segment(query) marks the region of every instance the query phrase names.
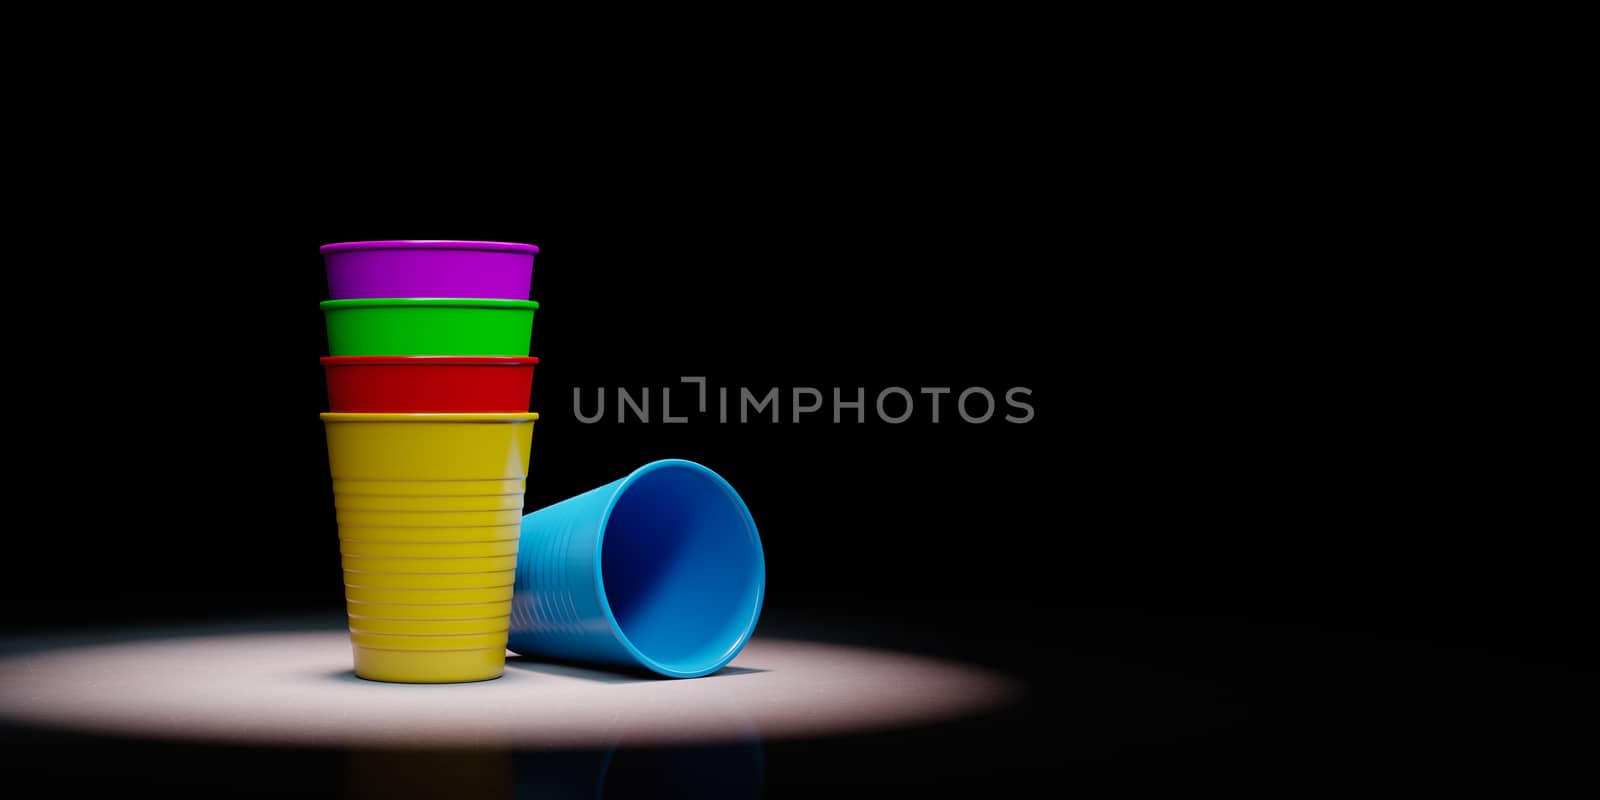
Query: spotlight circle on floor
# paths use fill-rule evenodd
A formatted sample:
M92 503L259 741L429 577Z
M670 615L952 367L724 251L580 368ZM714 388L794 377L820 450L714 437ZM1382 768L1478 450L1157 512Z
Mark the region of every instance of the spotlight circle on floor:
M753 639L732 665L705 679L670 680L510 659L503 678L482 683L450 685L403 685L368 682L351 674L348 635L337 631L280 631L163 638L57 647L0 658L0 720L95 733L254 745L429 747L444 745L501 745L526 748L562 748L663 745L826 736L915 725L979 713L1000 707L1020 696L1020 686L1005 676L974 666L903 653L806 641Z

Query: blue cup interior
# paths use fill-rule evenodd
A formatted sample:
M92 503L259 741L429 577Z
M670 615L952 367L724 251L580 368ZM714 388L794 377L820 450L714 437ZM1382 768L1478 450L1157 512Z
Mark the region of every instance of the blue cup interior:
M708 469L692 462L670 461L653 463L631 475L614 498L601 539L600 581L609 612L624 645L655 671L677 677L693 677L717 670L733 658L753 631L764 592L764 561L758 534L746 506L728 483Z

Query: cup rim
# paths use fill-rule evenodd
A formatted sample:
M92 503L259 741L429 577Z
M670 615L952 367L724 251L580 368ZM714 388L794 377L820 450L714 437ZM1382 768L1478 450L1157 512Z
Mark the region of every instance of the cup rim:
M523 366L538 365L539 357L493 356L456 356L434 355L386 356L325 356L320 358L320 363L326 366L367 366L390 365L417 366Z
M540 415L535 412L469 412L465 413L443 412L421 412L411 413L389 412L368 413L358 412L322 412L319 417L326 422L408 422L431 423L466 422L530 422L538 420Z
M474 240L369 240L332 243L320 246L319 252L323 254L367 250L408 249L475 250L482 251L517 252L536 254L540 251L536 245L524 243Z
M320 306L325 312L353 308L386 307L448 307L489 308L513 310L535 310L539 308L538 301L491 298L351 298L321 301Z
M593 575L600 605L613 636L640 663L658 674L676 678L695 678L714 673L733 660L752 636L764 604L765 586L765 557L758 530L746 503L728 481L711 469L694 461L673 458L650 462L636 469L620 481L618 488L611 494L600 520L599 535L596 536ZM760 573L752 612L741 633L725 652L707 666L694 670L682 670L669 667L640 650L624 633L615 617L606 593L602 572L604 539L609 519L617 503L630 486L649 473L663 468L686 468L709 479L729 495L737 505L752 537Z

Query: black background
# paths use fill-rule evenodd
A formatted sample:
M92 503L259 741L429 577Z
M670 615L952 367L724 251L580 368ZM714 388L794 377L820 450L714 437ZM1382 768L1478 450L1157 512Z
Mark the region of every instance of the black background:
M1553 503L1576 488L1534 454L1551 436L1530 371L1504 332L1511 310L1491 297L1464 298L1450 187L1402 164L1384 147L1306 131L1217 131L1180 112L1131 117L1118 105L1070 123L1003 92L954 104L884 91L825 107L764 104L711 121L707 107L659 102L597 120L589 106L559 106L528 134L411 155L380 127L322 129L314 159L200 140L98 156L82 182L59 181L36 195L38 219L63 231L27 286L64 320L30 419L59 444L24 449L37 472L18 499L38 505L41 530L14 523L8 628L31 631L340 610L341 588L322 428L322 243L406 236L536 242L535 447L527 501L530 510L611 480L654 458L687 457L719 470L746 498L761 530L770 574L763 631L892 645L985 663L1027 680L1034 690L1024 708L940 731L768 748L767 790L872 783L979 787L1035 779L1103 788L1203 782L1278 790L1538 782L1569 766L1577 745L1562 733L1592 629L1588 565L1572 555L1577 528ZM782 423L617 423L614 388L677 387L680 375L783 394ZM869 399L886 387L1031 388L1032 422L965 424L947 401L936 425L925 401L904 425L876 421ZM834 424L827 411L790 422L789 388L867 389L868 422ZM573 390L608 392L609 418L585 425L573 415Z

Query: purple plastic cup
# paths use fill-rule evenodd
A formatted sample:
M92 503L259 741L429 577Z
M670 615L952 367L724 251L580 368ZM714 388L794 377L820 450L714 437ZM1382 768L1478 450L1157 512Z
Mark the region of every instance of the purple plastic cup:
M529 300L533 262L539 248L530 244L478 241L432 240L387 240L327 244L319 248L325 259L331 299L384 298L476 298Z

